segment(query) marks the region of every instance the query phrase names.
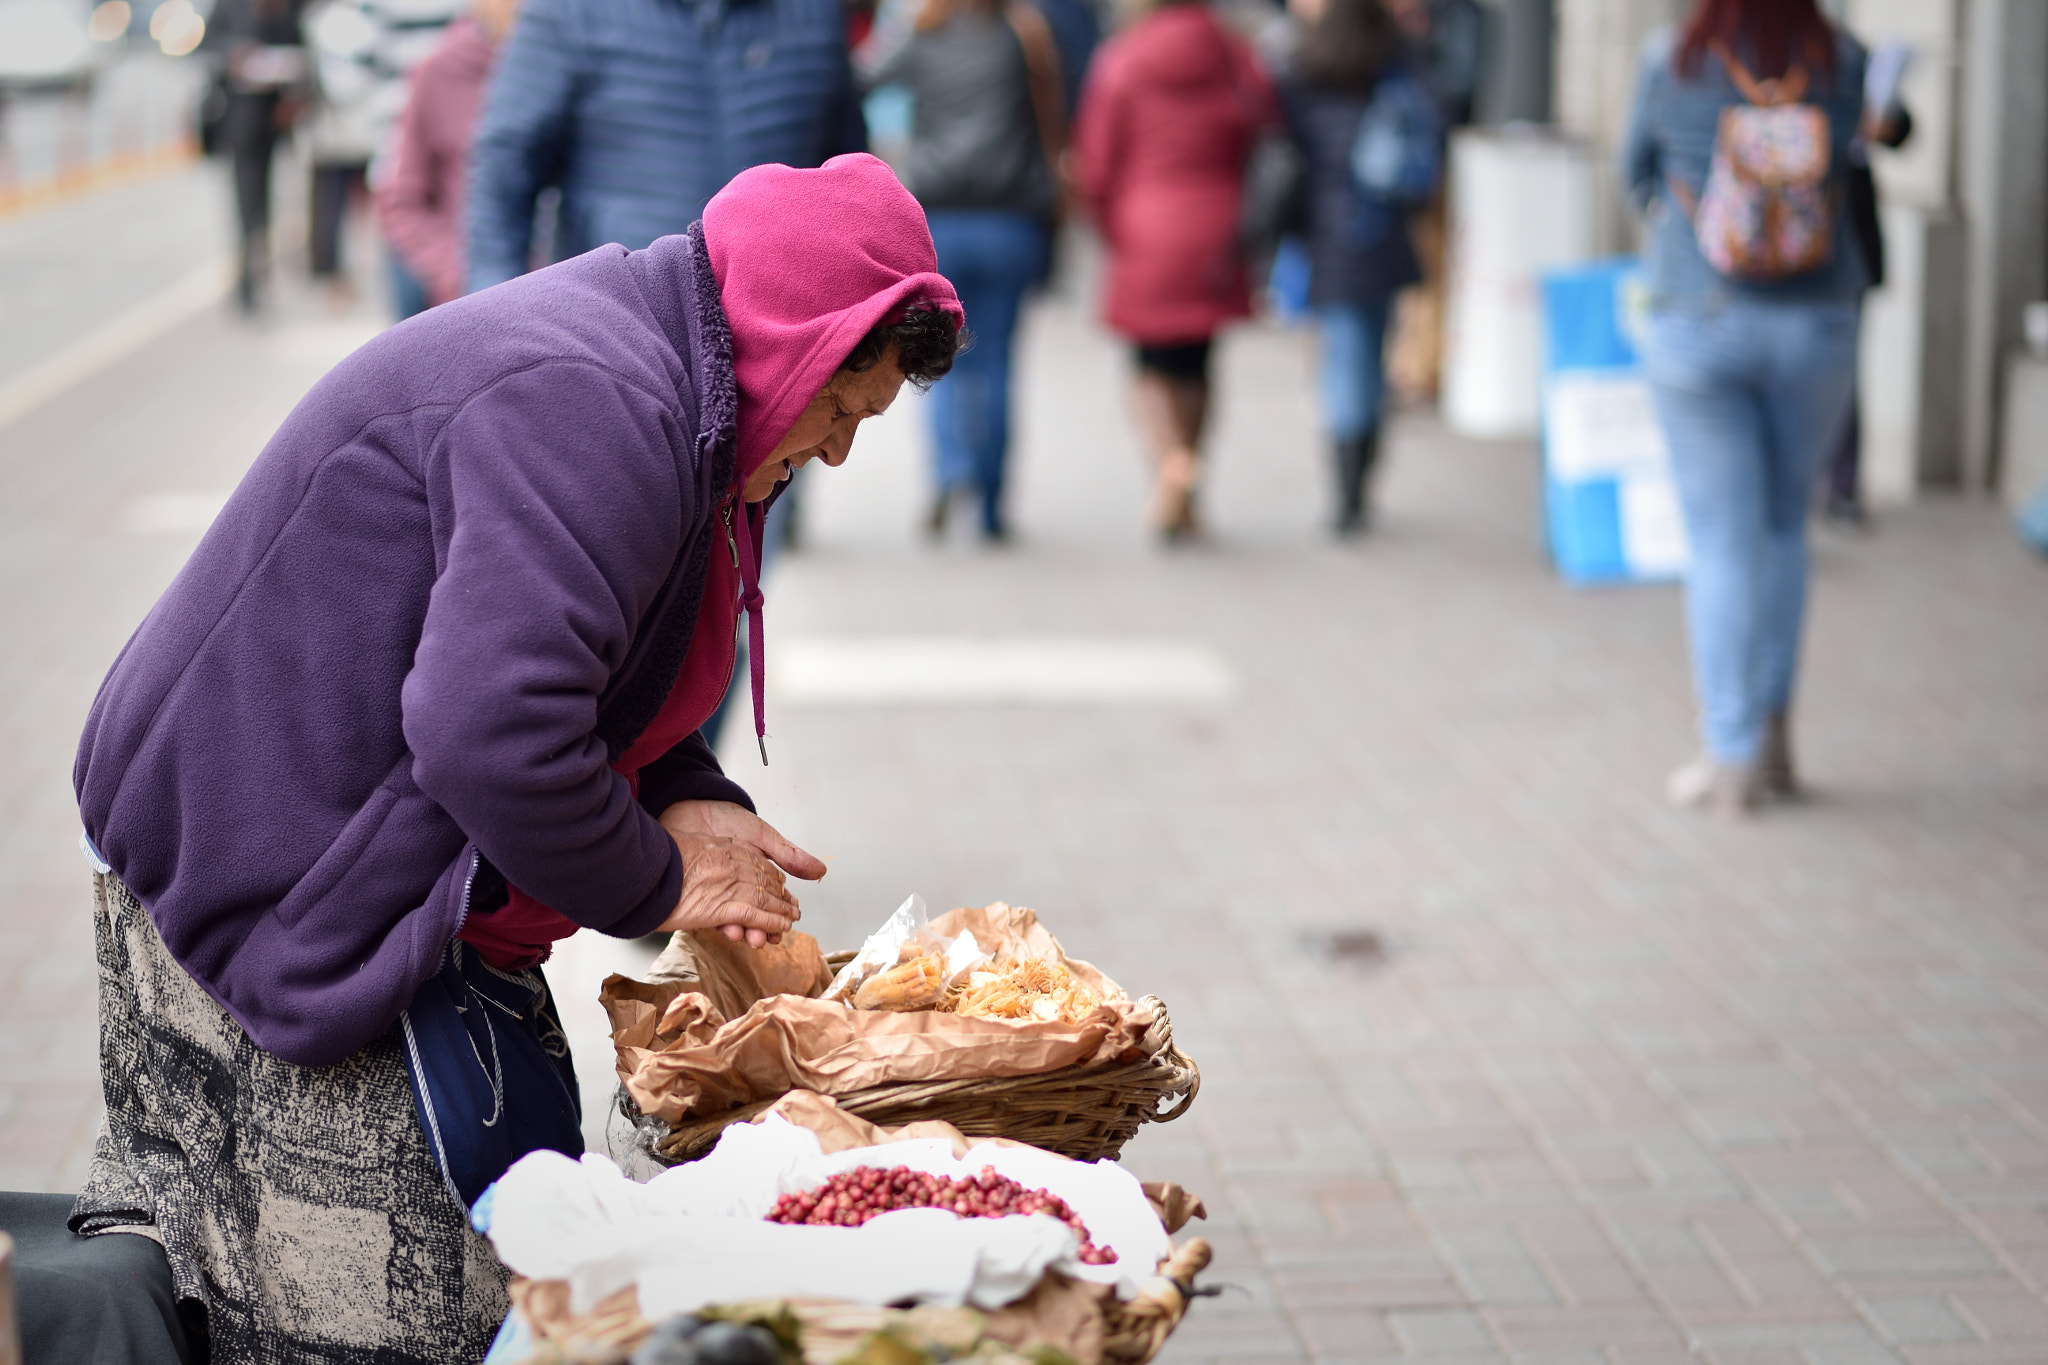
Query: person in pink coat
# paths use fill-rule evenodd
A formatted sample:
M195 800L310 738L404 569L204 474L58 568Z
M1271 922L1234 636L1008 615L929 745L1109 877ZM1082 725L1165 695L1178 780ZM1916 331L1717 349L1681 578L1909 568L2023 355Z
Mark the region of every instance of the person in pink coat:
M390 172L377 191L377 209L386 238L404 269L420 285L428 305L442 304L464 293L466 228L464 211L469 149L477 117L499 43L514 21L518 0L477 0L469 17L457 20L434 52L415 71L407 104L400 119Z
M1169 542L1194 533L1199 446L1209 404L1208 366L1212 339L1223 323L1250 315L1251 298L1238 230L1245 163L1258 132L1279 118L1273 90L1250 49L1197 0L1166 0L1105 45L1092 66L1077 115L1073 167L1081 196L1109 250L1103 312L1110 327L1135 344L1135 401L1155 469L1153 524Z

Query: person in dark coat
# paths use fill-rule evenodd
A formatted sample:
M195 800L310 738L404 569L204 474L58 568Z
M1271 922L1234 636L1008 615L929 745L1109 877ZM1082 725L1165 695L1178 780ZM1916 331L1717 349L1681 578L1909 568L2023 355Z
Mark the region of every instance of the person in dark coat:
M1368 485L1378 459L1384 391L1383 348L1395 293L1422 278L1404 214L1387 204L1366 202L1353 178L1352 151L1376 85L1400 58L1400 35L1379 0L1330 0L1304 33L1280 93L1287 124L1305 155L1310 273L1309 297L1321 332L1321 388L1336 474L1338 534L1349 535L1365 529L1369 519Z
M1095 59L1077 114L1073 163L1081 195L1109 250L1102 309L1110 327L1134 343L1136 404L1155 470L1152 523L1168 541L1193 535L1201 440L1209 407L1209 362L1213 336L1226 322L1249 316L1251 305L1246 263L1237 239L1246 163L1258 132L1278 121L1272 89L1251 49L1198 0L1166 0L1102 46Z
M690 229L635 252L613 245L418 315L377 337L322 378L268 443L184 568L118 656L90 712L73 774L96 884L106 1127L70 1222L74 1234L142 1229L160 1240L181 1309L195 1305L217 1365L313 1359L432 1364L479 1359L506 1311L505 1275L463 1207L527 1150L582 1151L574 1075L539 965L579 926L619 937L697 928L762 946L798 919L784 875L816 879L826 868L767 824L717 764L698 731L725 691L745 615L757 736L764 734L759 551L766 504L798 466L844 463L859 423L950 368L962 317L915 202L879 160L857 154L811 170L764 166L737 176Z
M849 64L842 10L836 0L527 0L499 56L474 139L468 212L468 288L475 291L514 277L528 267L537 198L549 186L561 191L554 254L565 258L611 242L635 249L687 227L734 174L757 164L815 167L835 155L867 150L866 132Z
M230 154L237 215L237 302L245 314L258 310L272 264L270 235L272 169L276 147L304 109L309 83L302 22L305 0L223 0L211 16L202 46L221 63L227 102L221 132Z

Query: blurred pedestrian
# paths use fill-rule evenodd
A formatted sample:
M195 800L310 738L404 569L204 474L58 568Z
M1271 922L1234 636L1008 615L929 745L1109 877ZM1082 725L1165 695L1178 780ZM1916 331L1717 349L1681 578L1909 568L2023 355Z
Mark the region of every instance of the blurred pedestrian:
M203 45L220 55L227 97L221 130L231 158L237 215L237 302L244 314L257 311L268 283L272 244L270 238L272 164L278 142L297 119L305 104L308 74L302 27L303 0L221 0L210 18Z
M1135 345L1134 391L1140 424L1155 467L1151 521L1163 538L1173 542L1195 534L1200 445L1210 405L1209 370L1213 337L1224 323L1250 314L1250 294L1238 234L1246 161L1257 132L1279 122L1274 93L1251 50L1199 0L1164 0L1103 45L1096 57L1077 115L1073 163L1078 186L1109 251L1103 311L1110 326Z
M879 0L841 0L841 10L845 36L850 51L858 50L874 30Z
M339 302L353 297L344 259L350 214L384 179L398 119L408 97L408 77L438 45L450 24L468 7L464 0L315 0L305 18L314 89L313 106L301 129L311 165L309 265L313 279L327 283L330 297Z
M954 283L973 329L973 344L960 354L951 373L932 389L930 412L936 461L934 496L925 526L933 537L942 536L953 499L970 492L978 497L980 534L994 542L1008 535L1002 504L1010 429L1012 344L1023 296L1042 277L1060 198L1056 172L1066 133L1056 41L1041 12L1022 0L927 0L909 39L870 70L867 84L902 84L914 97L912 135L903 180L925 209L941 272Z
M477 117L498 47L517 14L518 0L476 0L470 14L451 25L438 47L412 74L410 95L400 117L390 163L376 196L381 223L394 257L419 286L424 306L439 305L463 294L465 281L465 204L470 150Z
M1797 794L1789 720L1807 592L1806 515L1815 468L1847 416L1856 359L1858 301L1867 279L1848 216L1838 211L1848 151L1861 119L1865 53L1809 0L1697 0L1685 24L1647 39L1621 162L1625 185L1648 214L1649 315L1642 349L1645 368L1670 455L1690 549L1685 606L1705 752L1673 773L1667 791L1673 801L1740 815L1766 797Z
M1042 14L1050 30L1058 58L1063 108L1067 121L1071 123L1095 52L1101 41L1101 24L1094 4L1089 0L1032 0L1032 7Z
M1386 0L1385 7L1406 41L1413 68L1438 104L1446 129L1471 123L1481 73L1484 20L1477 0Z
M837 0L525 0L490 81L472 153L467 272L472 291L511 279L528 269L537 199L549 186L560 189L555 254L566 258L610 242L637 249L696 222L709 198L739 171L766 162L813 168L834 155L866 149L865 129L849 65L844 15Z
M1909 111L1893 97L1880 109L1866 110L1863 132L1851 149L1847 177L1845 205L1865 266L1868 290L1882 286L1886 276L1886 261L1876 181L1870 164L1870 147L1900 148L1909 138L1914 124ZM1854 390L1841 434L1825 461L1819 499L1823 516L1836 525L1860 530L1867 525L1868 518L1861 491L1860 385Z
M1409 220L1409 230L1423 277L1396 299L1385 349L1388 385L1403 401L1420 406L1433 404L1440 385L1446 283L1447 205L1442 186ZM1477 0L1389 0L1388 7L1405 36L1409 65L1436 101L1445 136L1472 122L1482 65L1485 25Z
M1369 521L1369 482L1378 459L1385 384L1383 350L1394 296L1421 276L1408 228L1411 205L1362 183L1354 163L1371 114L1386 114L1402 80L1413 97L1428 98L1408 72L1400 34L1380 0L1325 0L1314 20L1305 26L1280 94L1288 126L1301 147L1306 168L1307 240L1311 267L1308 298L1318 320L1321 342L1321 388L1336 477L1338 534L1362 532ZM1409 152L1437 161L1438 124L1429 116L1418 131L1431 144Z
M300 132L310 165L308 269L314 281L325 286L333 303L345 302L350 294L342 259L349 203L367 193L367 173L379 136L377 100L380 79L377 24L365 0L317 0L307 11L304 25L310 59L312 99Z

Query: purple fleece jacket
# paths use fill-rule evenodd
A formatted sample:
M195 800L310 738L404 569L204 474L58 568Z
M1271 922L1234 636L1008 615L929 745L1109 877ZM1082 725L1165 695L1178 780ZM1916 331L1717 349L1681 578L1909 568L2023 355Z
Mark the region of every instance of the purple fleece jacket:
M633 253L612 245L423 314L377 337L319 381L269 442L199 547L116 660L89 715L73 775L84 824L96 847L148 909L174 956L263 1048L295 1064L322 1065L347 1057L391 1025L430 974L492 871L581 924L623 937L651 931L677 903L683 878L679 851L654 816L671 801L693 797L745 801L697 736L643 771L639 802L609 764L651 721L679 673L703 591L717 494L732 484L736 404L730 334L699 228Z

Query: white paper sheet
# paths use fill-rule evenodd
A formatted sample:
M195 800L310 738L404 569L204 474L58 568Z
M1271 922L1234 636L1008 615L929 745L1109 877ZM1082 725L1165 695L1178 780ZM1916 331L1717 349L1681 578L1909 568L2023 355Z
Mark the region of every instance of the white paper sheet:
M919 1140L824 1154L815 1135L772 1114L759 1124L732 1124L709 1155L636 1185L604 1156L533 1152L516 1163L490 1192L487 1231L502 1260L520 1275L570 1281L575 1311L585 1311L626 1284L637 1284L643 1314L660 1318L715 1303L766 1297L811 1296L880 1305L910 1300L944 1306L1000 1307L1025 1295L1049 1267L1132 1295L1170 1248L1169 1239L1134 1176L1112 1162L1080 1163L1032 1148L983 1145L956 1159L946 1140ZM1028 1188L1044 1189L1069 1203L1097 1242L1119 1254L1112 1266L1083 1265L1073 1231L1047 1215L962 1219L942 1210L910 1209L883 1215L858 1228L790 1226L764 1221L778 1195L815 1188L833 1175L856 1168L898 1166L942 1176L973 1176L986 1166Z

